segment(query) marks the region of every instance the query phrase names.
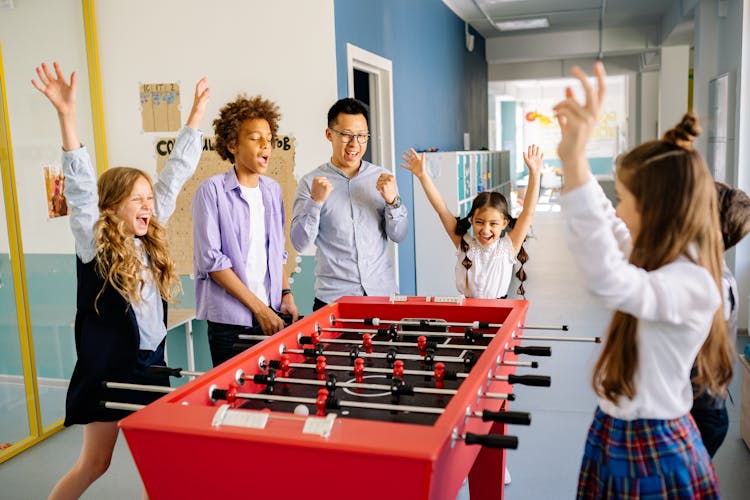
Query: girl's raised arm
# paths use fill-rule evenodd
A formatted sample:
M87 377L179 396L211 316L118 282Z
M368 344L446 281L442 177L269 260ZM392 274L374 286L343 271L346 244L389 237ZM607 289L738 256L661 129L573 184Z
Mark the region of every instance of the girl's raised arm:
M69 83L65 78L58 63L54 62L54 76L45 63L37 67L36 72L40 81L32 80L32 85L47 97L57 112L60 124L63 146L62 168L65 176L65 194L70 211L70 223L76 246L76 253L85 264L96 256L96 247L94 239L94 225L99 216L97 185L96 176L86 148L82 147L77 130L76 113L76 73L72 72Z
M402 157L403 162L400 166L410 171L419 179L425 193L430 203L439 216L441 222L454 245L458 246L462 237L455 234L455 231L457 223L456 218L449 209L444 199L428 174L425 167L425 157L424 153L418 154L412 147L409 151L405 151Z
M536 207L539 195L541 171L543 163L543 154L538 146L533 144L528 147L528 151L523 153L524 160L529 170L529 179L528 183L522 211L518 218L514 227L509 233L515 252L519 252L522 245L528 233Z
M48 98L58 113L64 150L68 151L79 148L81 144L78 135L76 117L76 72L71 73L70 82L66 81L58 63L54 62L55 75L53 75L45 62L35 69L40 81L32 80L32 85Z

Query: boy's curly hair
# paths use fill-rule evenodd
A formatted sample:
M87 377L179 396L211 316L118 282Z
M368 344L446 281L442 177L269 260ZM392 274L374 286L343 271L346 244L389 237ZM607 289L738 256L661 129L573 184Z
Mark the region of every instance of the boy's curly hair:
M241 93L235 100L224 105L219 112L219 117L213 121L216 142L215 147L221 158L234 163L234 155L229 151L228 146L237 144L239 130L244 121L255 119L264 119L268 122L274 141L278 131L278 124L281 117L278 106L273 102L263 98L259 95L249 98Z

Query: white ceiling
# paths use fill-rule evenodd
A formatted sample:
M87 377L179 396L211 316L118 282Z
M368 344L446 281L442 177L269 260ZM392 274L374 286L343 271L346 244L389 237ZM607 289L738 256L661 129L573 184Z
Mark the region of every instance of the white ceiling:
M598 59L607 60L608 68L618 72L657 70L660 66L660 48L667 45L692 45L694 39L693 12L701 0L443 0L444 4L482 35L486 41L486 59L490 66L489 80L561 77L568 74L570 64L581 64ZM550 27L521 31L500 31L494 23L535 18L547 17ZM471 47L468 36L467 51Z
M497 37L517 35L518 32L500 32L490 21L495 22L528 18L545 17L549 20L550 27L523 33L587 30L598 28L601 19L603 28L626 27L660 26L664 18L676 2L685 11L685 4L695 4L695 1L685 0L442 0L446 5L487 39Z

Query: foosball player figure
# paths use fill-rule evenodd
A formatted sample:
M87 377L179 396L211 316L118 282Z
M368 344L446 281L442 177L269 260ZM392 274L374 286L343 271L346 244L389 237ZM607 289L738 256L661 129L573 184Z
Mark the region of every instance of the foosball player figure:
M326 380L326 360L325 356L318 356L316 359L316 364L315 369L317 376L318 380Z

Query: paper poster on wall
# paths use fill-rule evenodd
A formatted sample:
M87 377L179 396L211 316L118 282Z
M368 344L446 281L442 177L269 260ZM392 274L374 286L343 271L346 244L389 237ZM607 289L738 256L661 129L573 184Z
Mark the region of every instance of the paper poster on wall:
M179 83L153 83L151 84L142 84L140 87L140 98L143 132L166 132L179 130L181 123L181 115L179 107L180 101Z
M228 171L232 166L230 162L223 161L215 151L213 137L205 137L203 151L195 173L184 185L177 201L175 211L169 221L167 228L170 251L174 259L178 274L193 275L193 267L192 200L199 185L206 179L214 175ZM289 239L289 231L293 204L297 183L293 175L295 163L295 138L290 136L279 136L270 158L267 175L277 181L281 186L284 205L286 245L288 256L286 267L287 275L291 276L297 266L296 253ZM157 160L157 172L161 172L174 145L175 138L164 138L156 141L155 148Z
M68 215L68 208L66 199L64 193L64 178L60 164L46 163L42 165L43 173L48 215L50 219Z

